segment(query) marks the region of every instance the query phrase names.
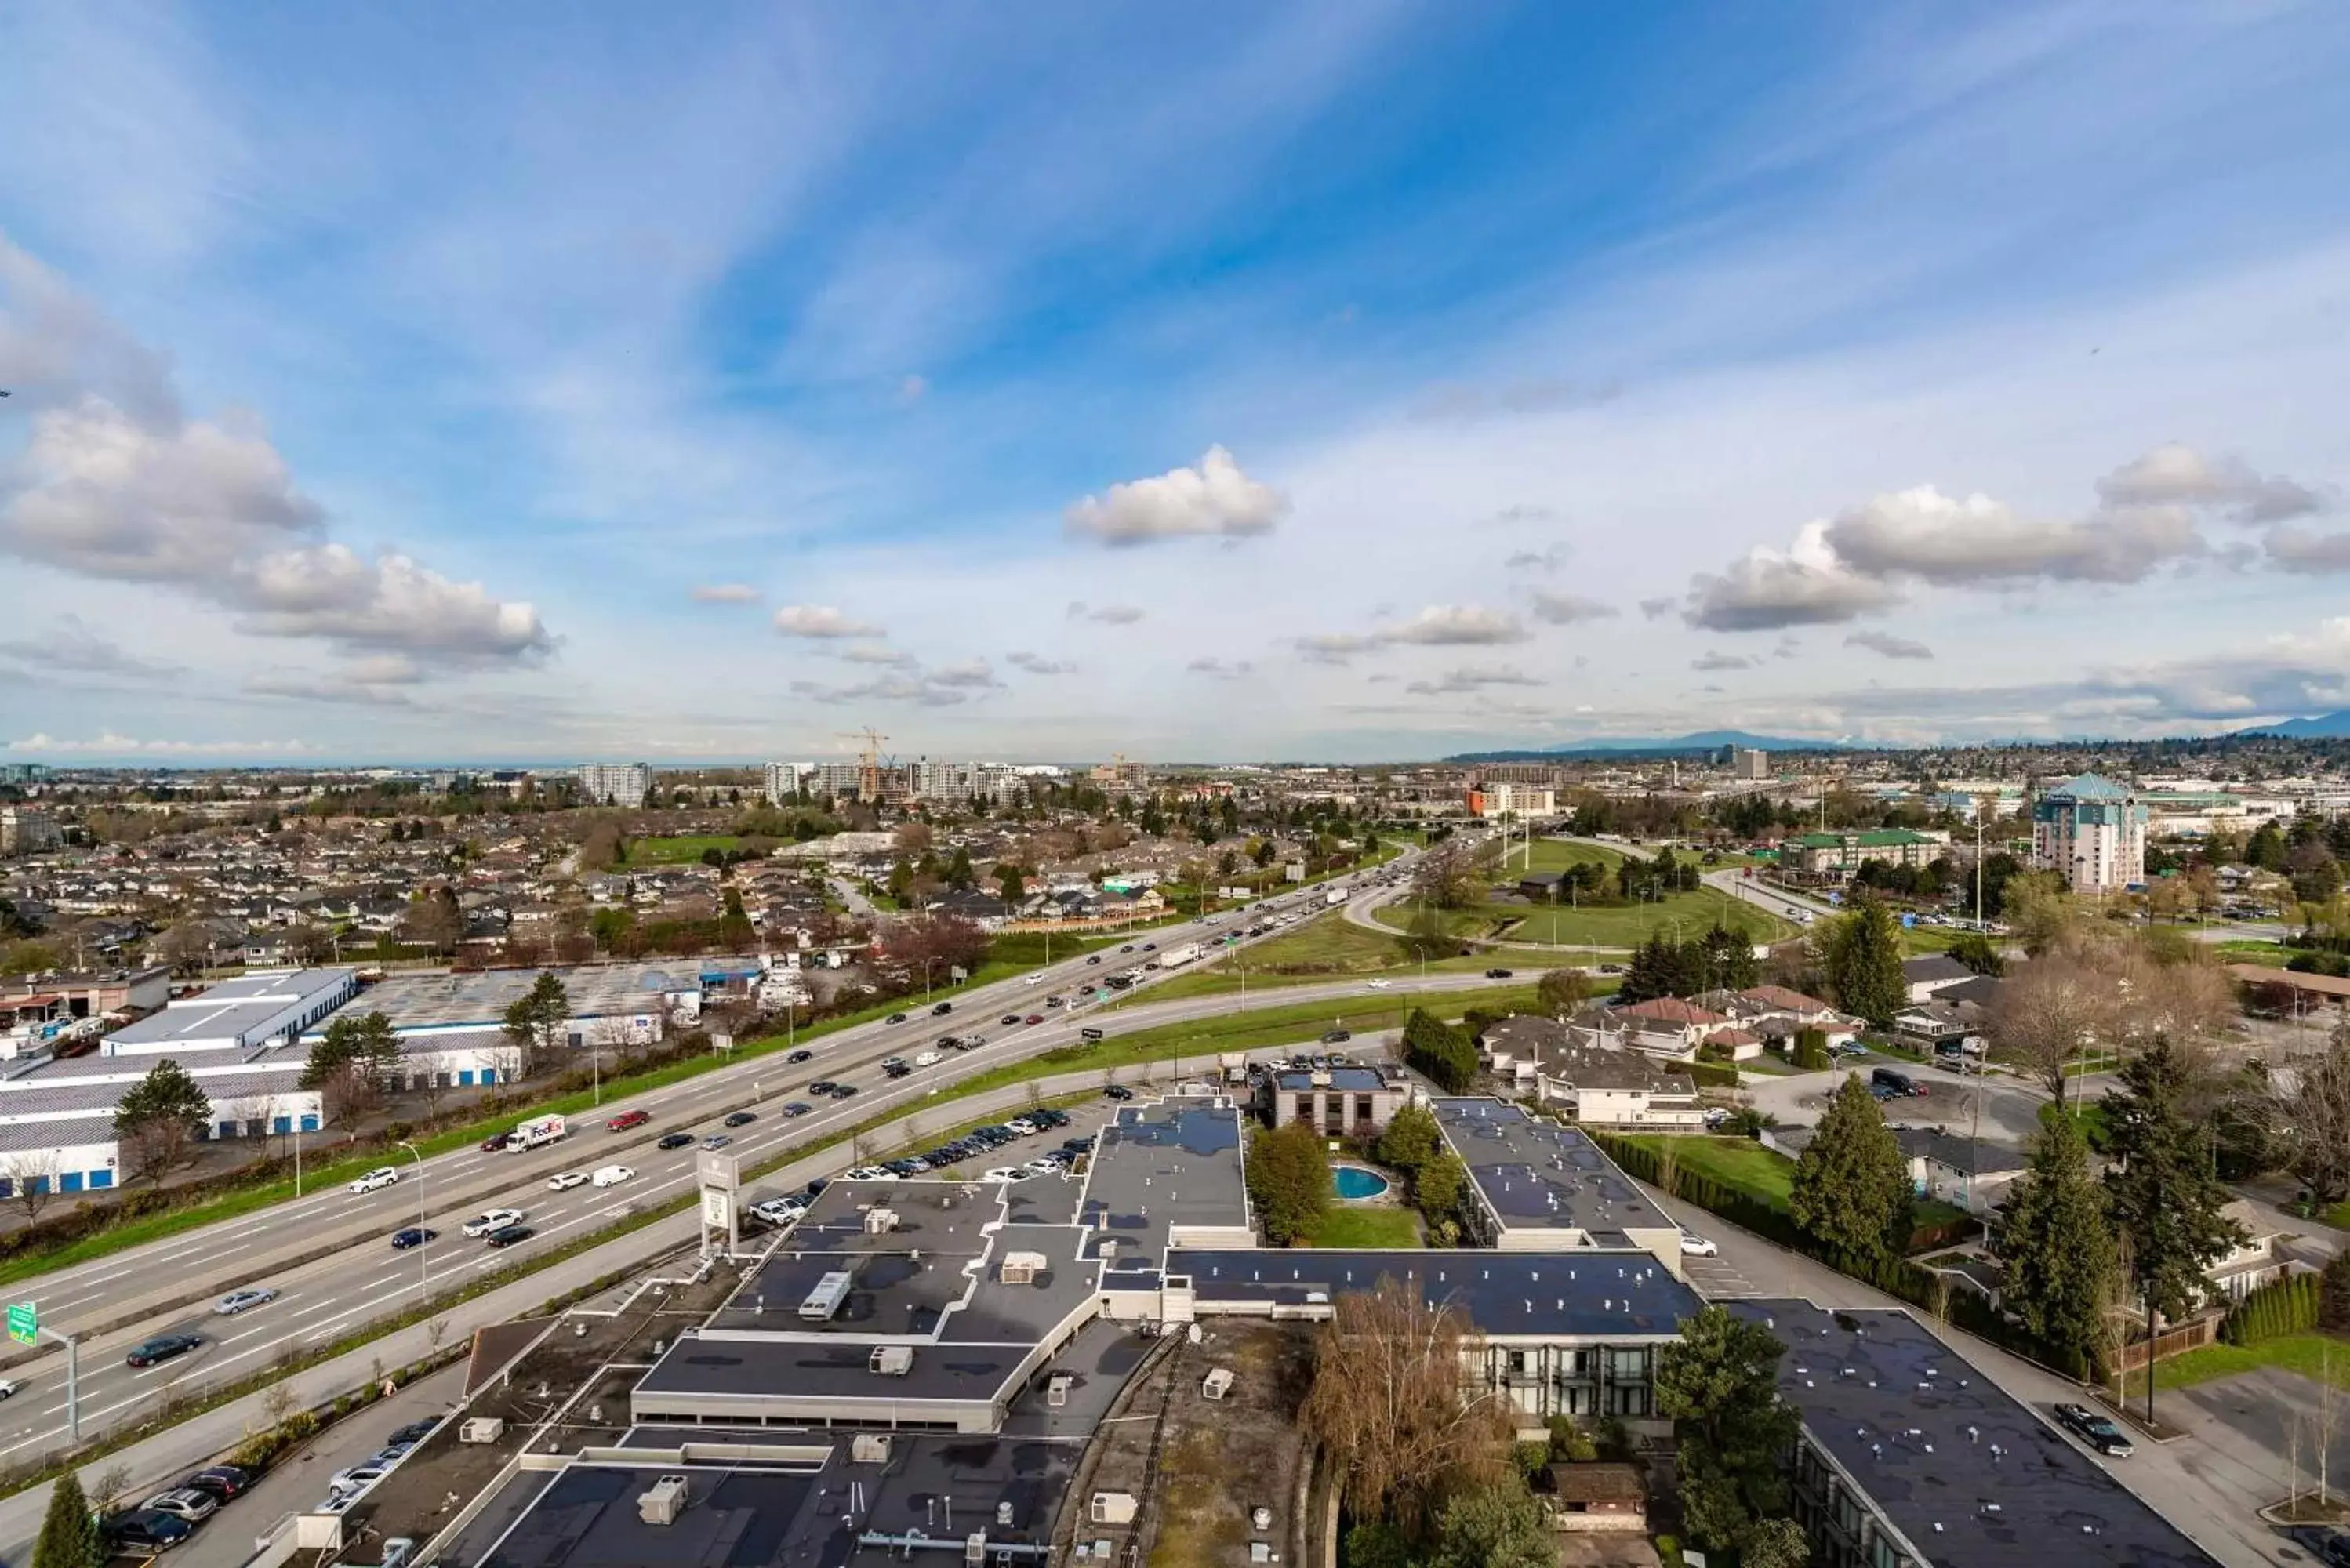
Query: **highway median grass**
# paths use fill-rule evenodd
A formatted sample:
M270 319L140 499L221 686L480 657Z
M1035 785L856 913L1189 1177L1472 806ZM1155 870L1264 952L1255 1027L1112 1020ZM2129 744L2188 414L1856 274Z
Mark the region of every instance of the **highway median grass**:
M1244 971L1246 989L1253 991L1374 976L1402 980L1418 976L1422 967L1406 954L1399 933L1388 936L1348 921L1341 909L1334 909L1305 924L1223 958L1208 969L1159 980L1148 992L1152 1000L1172 1000L1242 991ZM1424 969L1430 974L1480 973L1492 967L1542 969L1565 962L1568 955L1503 948L1429 961Z
M1438 922L1446 936L1456 939L1627 951L1657 932L1693 940L1718 923L1755 941L1776 940L1794 929L1786 922L1709 886L1653 901L1618 906L1551 907L1511 899L1492 899L1475 909L1439 912ZM1401 936L1419 916L1418 905L1406 901L1381 907L1372 917Z

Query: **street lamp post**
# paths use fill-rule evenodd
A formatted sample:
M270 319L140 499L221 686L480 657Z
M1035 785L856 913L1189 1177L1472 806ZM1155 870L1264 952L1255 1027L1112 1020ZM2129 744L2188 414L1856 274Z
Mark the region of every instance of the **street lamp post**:
M419 1214L420 1298L429 1294L429 1247L424 1240L425 1221L427 1213L423 1185L423 1158L419 1149L410 1140L400 1139L400 1146L409 1151L415 1159L418 1187Z

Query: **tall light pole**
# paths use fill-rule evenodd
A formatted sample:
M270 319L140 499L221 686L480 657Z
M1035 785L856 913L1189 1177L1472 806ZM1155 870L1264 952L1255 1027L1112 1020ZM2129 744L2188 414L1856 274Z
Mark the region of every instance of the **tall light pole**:
M423 1185L423 1158L418 1148L410 1140L402 1139L398 1143L415 1158L419 1204L419 1219L420 1299L429 1294L429 1247L425 1239L426 1206Z

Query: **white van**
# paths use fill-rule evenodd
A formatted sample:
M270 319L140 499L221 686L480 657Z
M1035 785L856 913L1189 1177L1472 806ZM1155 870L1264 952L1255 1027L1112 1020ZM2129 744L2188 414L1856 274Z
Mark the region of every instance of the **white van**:
M595 1170L591 1178L592 1186L599 1189L612 1187L625 1182L632 1179L634 1174L632 1168L618 1163L601 1167Z

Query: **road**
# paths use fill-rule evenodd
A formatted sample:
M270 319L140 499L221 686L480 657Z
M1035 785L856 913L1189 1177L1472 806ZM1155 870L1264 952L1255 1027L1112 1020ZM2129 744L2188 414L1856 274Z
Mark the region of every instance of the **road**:
M144 1411L167 1391L182 1395L255 1375L288 1350L334 1338L641 1207L674 1199L693 1185L696 1147L660 1151L651 1140L671 1130L730 1137L729 1151L752 1165L928 1096L963 1078L1075 1043L1089 1025L1118 1033L1248 1010L1328 1001L1353 1005L1488 985L1481 975L1438 975L1375 991L1357 980L1151 1003L1149 975L1111 1013L1096 1007L1046 1008L1046 994L1067 994L1142 958L1141 941L1166 943L1200 934L1186 926L1138 936L1132 953L1105 950L953 997L954 1012L935 1019L911 1007L905 1024L868 1023L813 1041L814 1060L795 1066L773 1054L661 1090L608 1099L598 1117L629 1108L652 1111L651 1124L627 1136L607 1133L599 1118L577 1117L568 1140L525 1154L463 1150L421 1162L400 1161L400 1182L363 1195L339 1186L250 1216L181 1234L41 1278L9 1293L38 1304L44 1324L83 1335L79 1395L85 1438ZM64 1356L55 1352L10 1369L21 1390L0 1408L0 1468L22 1464L67 1442ZM493 1206L520 1209L538 1234L515 1251L498 1251L460 1234L463 1221ZM940 1031L977 1032L990 1042L890 1082L874 1068L885 1055L917 1056ZM152 1368L131 1369L121 1359L130 1345L166 1330L201 1334L203 1347ZM590 1171L610 1161L633 1167L634 1179L616 1187L549 1190L546 1179L559 1170ZM819 1076L856 1083L863 1092L847 1101L813 1100L810 1114L789 1120L780 1111ZM232 1287L268 1286L278 1298L233 1318L212 1314L210 1300ZM434 1242L401 1253L389 1247L391 1232L413 1224L440 1232ZM757 1120L725 1130L719 1119L737 1109L756 1109ZM1015 1012L1050 1022L1003 1027L996 1017Z

